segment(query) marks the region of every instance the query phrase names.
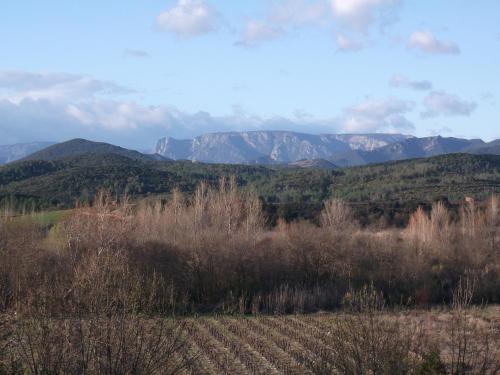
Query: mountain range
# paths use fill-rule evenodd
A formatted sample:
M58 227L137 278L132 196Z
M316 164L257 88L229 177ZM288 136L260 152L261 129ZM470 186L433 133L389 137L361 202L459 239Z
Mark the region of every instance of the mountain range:
M323 134L317 135L283 131L255 131L251 132L235 132L206 134L192 139L180 140L168 137L159 139L151 155L105 143L78 139L56 144L45 142L4 146L0 146L0 164L4 164L17 160L40 160L51 161L88 154L116 154L130 159L143 161L174 160L186 160L194 162L230 164L246 164L279 165L300 168L334 169L393 161L427 157L457 153L482 154L493 154L500 155L500 140L487 143L479 139L466 139L436 136L420 138L401 134Z
M310 160L317 159L332 160L335 156L354 151L371 151L394 143L403 141L410 138L410 136L395 134L327 134L316 135L284 131L254 131L250 132L233 132L205 134L195 138L186 140L180 140L168 137L159 140L154 150L157 154L176 160L183 159L212 163L249 164L275 164L292 163L301 160Z
M156 154L175 160L183 159L211 163L250 164L295 164L300 161L316 160L308 165L334 165L338 167L349 167L383 162L425 157L454 153L500 154L500 140L487 143L478 139L445 138L440 136L419 138L400 134L324 134L316 135L282 131L255 131L253 132L236 132L207 134L188 140L179 140L168 137L159 140L154 150Z

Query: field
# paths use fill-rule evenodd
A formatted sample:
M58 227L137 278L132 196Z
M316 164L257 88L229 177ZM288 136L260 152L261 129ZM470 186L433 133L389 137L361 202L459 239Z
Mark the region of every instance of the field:
M316 375L329 374L361 374L365 373L396 374L496 374L500 369L500 305L456 311L448 309L365 312L361 314L341 312L303 315L243 317L209 316L194 318L164 319L173 330L167 332L179 332L179 340L174 340L172 336L153 336L152 340L137 343L137 334L146 336L154 332L136 319L129 326L118 319L112 328L103 320L94 326L100 331L101 344L110 345L106 351L115 364L109 365L100 358L98 371L87 358L87 368L100 373L104 370L114 373L136 373L131 369L130 354L125 359L122 353L130 353L138 364L145 359L155 362L137 373L177 374L181 375L256 374ZM67 336L69 321L61 325L40 324L31 330L23 329L12 335L14 345L11 352L25 359L32 367L62 373L83 357L71 353L73 347L65 342L78 341L75 334ZM89 351L98 340L86 338L84 348ZM125 333L111 339L119 326ZM0 355L0 373L2 373L2 359ZM52 345L52 351L47 351L47 345ZM369 372L378 368L382 372ZM3 343L0 336L0 350Z
M187 331L192 351L200 354L185 374L309 374L330 373L325 369L329 366L327 353L334 351L335 338L332 338L331 323L338 317L334 314L318 314L307 316L266 317L250 318L229 318L225 317L192 319L187 322ZM386 315L386 319L398 319L406 325L418 327L434 334L433 338L446 346L446 327L452 317L446 312L413 311L405 314ZM496 334L495 343L498 357L500 326L500 307L492 307L485 310L475 310L470 317L485 327L491 327L492 333ZM450 348L442 347L440 351L449 353Z
M36 213L21 215L17 215L12 218L12 222L15 224L25 225L30 224L38 225L42 227L48 227L56 224L63 220L71 215L72 210L58 210L56 211L52 211Z

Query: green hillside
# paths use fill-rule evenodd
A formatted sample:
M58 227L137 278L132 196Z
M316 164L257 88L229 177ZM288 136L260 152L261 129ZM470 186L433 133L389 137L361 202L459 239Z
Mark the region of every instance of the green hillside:
M47 161L23 161L0 167L0 202L4 205L22 205L37 208L71 208L75 201L91 199L96 190L104 188L118 195L126 194L137 198L169 193L176 187L187 193L192 193L199 182L206 181L211 184L216 184L220 176L237 175L238 183L242 188L256 191L263 200L270 217L283 216L288 218L303 217L314 217L319 211L324 200L333 196L342 198L352 203L361 217L371 221L373 217L385 217L390 221L398 221L419 205L426 205L438 200L448 200L451 206L463 200L464 196L471 196L482 199L493 193L500 193L500 156L484 155L455 154L352 168L339 171L317 169L283 168L256 166L206 164L177 161L158 161L133 159L116 154L87 154L61 160Z

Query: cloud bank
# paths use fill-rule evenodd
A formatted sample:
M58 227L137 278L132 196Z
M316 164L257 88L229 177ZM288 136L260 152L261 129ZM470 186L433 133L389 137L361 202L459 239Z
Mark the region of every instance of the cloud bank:
M432 118L440 116L470 116L477 106L475 102L462 99L455 95L449 94L443 91L433 91L425 98L423 103L426 110L421 114L423 118Z
M0 139L5 144L45 140L50 141L60 141L77 137L81 137L110 142L128 147L141 148L151 147L158 138L168 135L180 138L188 138L208 132L248 130L286 130L316 133L355 132L375 132L379 131L394 132L413 130L413 125L405 116L413 110L413 103L391 99L366 101L346 109L336 117L324 119L317 119L300 111L289 117L263 117L249 114L236 107L233 113L223 116L214 116L207 112L188 113L168 105L148 106L140 104L129 98L119 99L121 95L130 95L133 91L110 81L99 80L89 76L60 73L36 73L17 71L0 71Z
M407 119L405 115L411 112L415 105L411 102L400 100L389 99L385 100L369 100L344 110L344 115L341 121L343 131L358 133L361 132L376 132L380 131L389 132L406 132L414 130L414 124Z

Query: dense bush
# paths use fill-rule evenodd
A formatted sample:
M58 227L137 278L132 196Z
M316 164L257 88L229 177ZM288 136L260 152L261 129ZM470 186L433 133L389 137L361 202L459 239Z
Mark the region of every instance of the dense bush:
M320 226L308 222L280 223L271 231L266 225L260 201L254 194L237 191L235 180L222 180L217 190L201 184L190 200L176 190L169 201L145 202L136 205L115 202L109 195L101 194L92 206L80 208L57 225L45 229L25 221L4 221L0 227L0 310L33 310L51 314L67 314L136 311L147 313L182 313L216 311L234 313L264 312L269 313L307 312L338 307L349 288L359 288L370 283L381 291L389 304L407 303L424 306L450 301L453 290L463 276L473 277L476 281L475 303L500 301L499 224L499 202L493 197L485 207L465 206L456 220L451 219L445 206L437 203L430 214L418 209L406 229L377 231L362 228L356 222L348 206L337 200L326 203Z

